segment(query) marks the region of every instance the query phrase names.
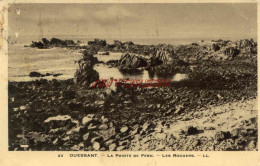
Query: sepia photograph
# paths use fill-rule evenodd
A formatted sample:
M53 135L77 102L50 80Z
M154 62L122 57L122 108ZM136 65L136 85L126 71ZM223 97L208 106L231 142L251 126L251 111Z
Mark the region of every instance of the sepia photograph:
M257 3L8 3L8 151L154 151L258 151L257 66Z

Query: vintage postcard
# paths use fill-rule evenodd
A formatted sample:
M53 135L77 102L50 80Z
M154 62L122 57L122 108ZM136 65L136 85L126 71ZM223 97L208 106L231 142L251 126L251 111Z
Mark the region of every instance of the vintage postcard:
M105 165L117 162L118 165L126 164L165 165L176 165L176 163L208 165L260 165L258 134L258 39L258 1L212 1L183 3L171 1L156 3L152 1L131 1L124 3L116 1L106 2L40 2L8 1L1 6L1 81L1 150L0 165L40 165L64 163Z

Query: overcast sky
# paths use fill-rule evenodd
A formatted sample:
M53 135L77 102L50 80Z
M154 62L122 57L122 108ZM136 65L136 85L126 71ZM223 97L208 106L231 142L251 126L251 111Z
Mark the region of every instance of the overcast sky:
M20 37L31 35L35 35L42 37L49 35L79 35L91 37L114 38L177 38L219 38L223 37L240 38L244 38L251 37L256 38L257 26L257 8L256 4L246 4L241 4L16 4L10 5L9 12L9 35L13 37L17 31Z

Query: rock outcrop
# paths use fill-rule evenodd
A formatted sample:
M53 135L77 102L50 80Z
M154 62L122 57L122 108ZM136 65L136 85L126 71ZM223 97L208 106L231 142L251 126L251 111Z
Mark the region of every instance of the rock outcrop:
M158 49L156 52L152 53L149 55L144 55L127 53L122 55L118 63L120 69L136 69L140 67L152 67L162 65L168 65L173 64L175 59L176 59L174 56L174 52L173 50L171 51L163 49Z
M253 39L247 40L249 39L244 39L246 40L240 40L235 42L231 42L230 40L215 40L210 43L205 44L193 45L195 44L177 46L174 50L176 55L179 59L183 60L188 63L195 63L203 61L218 61L231 60L235 58L239 58L256 57L257 54L257 43L254 42ZM256 60L256 58L252 59Z
M77 46L77 42L76 44L73 40L63 40L56 38L52 38L51 40L45 39L47 38L42 38L42 41L36 42L32 41L32 45L31 43L30 47L36 47L40 49L44 49L52 47L64 47Z
M88 86L93 82L99 80L99 73L95 70L93 68L94 64L98 62L97 58L93 57L93 55L87 52L84 52L83 57L83 58L78 61L79 67L76 72L74 80L75 84L80 85Z
M63 75L59 73L55 74L48 73L44 74L38 73L40 72L33 71L31 73L30 71L29 77L40 77L51 76L56 77L61 75Z
M152 55L151 58L151 64L152 66L156 66L162 64L172 64L174 60L174 53L175 52L171 51L172 52L164 50L159 50L155 53L157 54Z
M41 73L33 71L34 72L30 72L29 77L41 77L43 75Z
M119 61L119 68L122 69L136 69L140 67L146 67L147 65L147 63L143 57L135 54L131 54L127 53L122 55Z

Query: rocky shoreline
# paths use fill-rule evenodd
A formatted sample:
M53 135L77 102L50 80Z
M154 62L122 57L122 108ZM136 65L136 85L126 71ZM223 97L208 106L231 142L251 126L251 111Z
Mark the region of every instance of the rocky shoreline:
M25 150L20 147L19 141L25 136L29 141L29 150L43 151L56 150L76 151L81 150L92 151L153 150L257 150L257 111L255 107L257 99L257 55L256 51L257 45L253 40L242 40L234 42L219 40L210 45L202 45L195 43L190 45L180 46L161 45L153 46L137 45L132 42L124 42L117 41L110 45L101 40L95 40L88 45L82 59L78 61L79 67L75 74L74 80L39 80L31 82L9 82L9 150ZM188 75L189 79L178 82L171 82L169 87L123 87L94 88L90 86L93 81L100 79L98 73L93 69L93 65L99 61L92 56L96 51L119 51L124 52L119 61L109 62L113 67L117 67L121 70L134 70L138 68L145 68L150 71L156 71L166 75L173 72L182 72ZM227 123L225 118L230 118ZM25 135L21 134L24 129Z

